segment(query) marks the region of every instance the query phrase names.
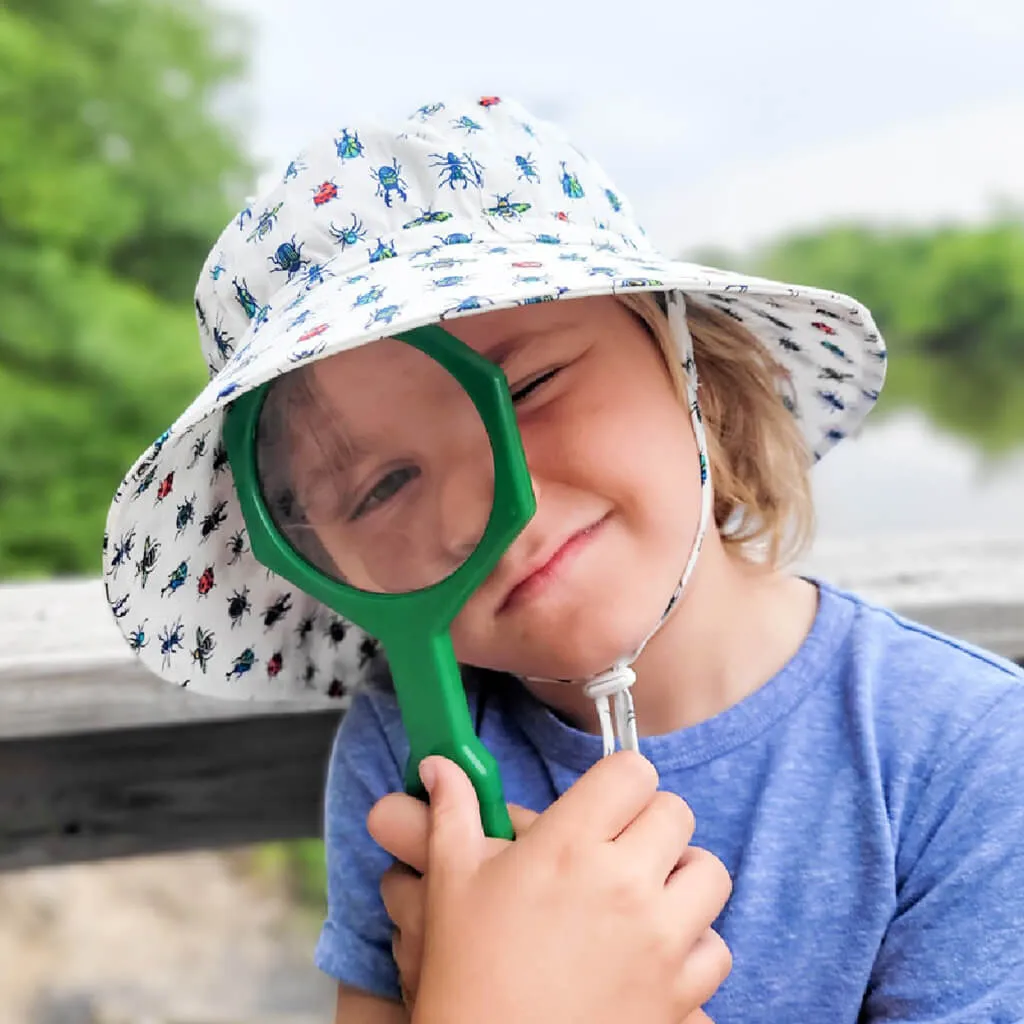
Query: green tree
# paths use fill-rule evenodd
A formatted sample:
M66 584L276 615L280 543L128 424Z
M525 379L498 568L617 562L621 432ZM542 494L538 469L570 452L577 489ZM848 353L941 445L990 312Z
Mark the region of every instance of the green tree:
M993 224L892 231L843 226L785 239L741 260L749 268L766 275L841 291L855 296L871 309L890 346L889 376L880 404L880 413L910 404L923 408L936 422L969 437L991 453L1024 443L1024 221L1008 217Z
M238 134L218 110L245 68L240 54L245 41L243 26L195 0L7 0L0 8L0 577L98 572L104 515L114 488L131 461L180 411L204 380L190 298L196 277L211 243L231 215L253 175Z

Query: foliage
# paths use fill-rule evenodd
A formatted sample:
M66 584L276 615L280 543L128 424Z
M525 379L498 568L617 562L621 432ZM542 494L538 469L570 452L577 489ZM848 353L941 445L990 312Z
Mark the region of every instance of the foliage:
M194 0L7 0L0 12L0 576L98 573L105 510L120 476L147 443L160 433L200 387L205 371L198 357L190 294L209 245L229 217L252 173L236 137L211 111L243 69L236 25Z
M846 225L786 239L753 256L749 262L758 273L797 283L806 283L851 294L870 307L890 347L889 375L879 407L882 411L910 404L923 408L939 425L968 436L991 453L1024 443L1024 220L1010 218L978 227L962 226L884 232Z

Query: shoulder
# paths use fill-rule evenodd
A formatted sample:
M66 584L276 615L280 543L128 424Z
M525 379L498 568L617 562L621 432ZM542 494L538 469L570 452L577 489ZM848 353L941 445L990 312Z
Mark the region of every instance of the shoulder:
M880 711L896 708L912 709L917 713L907 718L919 721L925 716L936 716L942 719L945 740L954 741L998 705L1009 709L1024 703L1024 671L1011 661L918 623L857 595L820 583L822 599L847 605L849 626L843 658L848 686Z
M841 657L841 696L846 705L848 726L862 731L864 742L882 777L891 812L908 811L929 791L933 793L958 779L983 786L1004 774L1008 762L1024 788L1024 671L1010 661L917 623L860 597L822 584L822 600L846 603L850 625Z

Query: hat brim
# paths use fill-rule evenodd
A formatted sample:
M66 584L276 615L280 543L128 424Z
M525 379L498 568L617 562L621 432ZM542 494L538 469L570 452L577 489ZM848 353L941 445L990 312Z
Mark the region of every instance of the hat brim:
M515 242L475 241L440 245L409 255L347 264L342 257L325 266L316 285L303 276L285 284L253 318L224 365L172 426L135 464L121 483L108 517L103 560L107 593L118 624L144 664L161 677L204 694L230 698L277 699L349 692L374 665L374 644L364 634L259 565L249 551L229 469L220 440L224 409L235 397L298 366L425 324L525 304L643 291L680 292L691 301L708 303L744 325L786 369L790 386L783 397L797 417L810 452L818 459L859 425L875 401L885 376L885 347L867 309L846 295L741 275L635 251L556 242L553 238Z

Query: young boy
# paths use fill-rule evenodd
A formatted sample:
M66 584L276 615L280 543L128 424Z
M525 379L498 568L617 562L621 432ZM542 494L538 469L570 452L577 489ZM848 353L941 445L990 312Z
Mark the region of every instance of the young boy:
M477 102L431 103L400 124L365 120L316 141L290 164L279 185L225 229L201 275L196 304L212 383L128 475L110 512L106 565L108 595L129 638L144 621L156 641L135 644L144 662L179 685L234 697L357 690L331 758L325 809L330 905L316 960L360 1005L366 1021L394 1021L401 990L380 883L393 857L369 837L366 819L380 798L400 790L408 746L384 664L364 637L252 559L219 434L228 402L272 379L268 413L277 422L260 455L266 478L295 484L276 505L279 529L310 563L366 579L433 579L479 535L472 489L459 482L454 405L424 402L426 377L391 359L387 337L432 321L506 372L537 501L537 513L456 619L451 633L480 737L499 763L508 801L541 813L616 744L640 750L696 816L695 841L728 868L734 891L714 926L733 954L733 971L706 1006L714 1020L978 1021L1024 1018L1024 688L1018 669L819 582L787 574L785 564L810 538L809 466L860 424L882 387L886 351L866 309L847 297L670 261L651 246L612 182L557 131L513 103L489 96ZM354 537L409 537L428 514L446 544L407 543L397 559L366 562ZM348 373L351 356L376 361L393 375ZM351 445L353 421L370 446Z

